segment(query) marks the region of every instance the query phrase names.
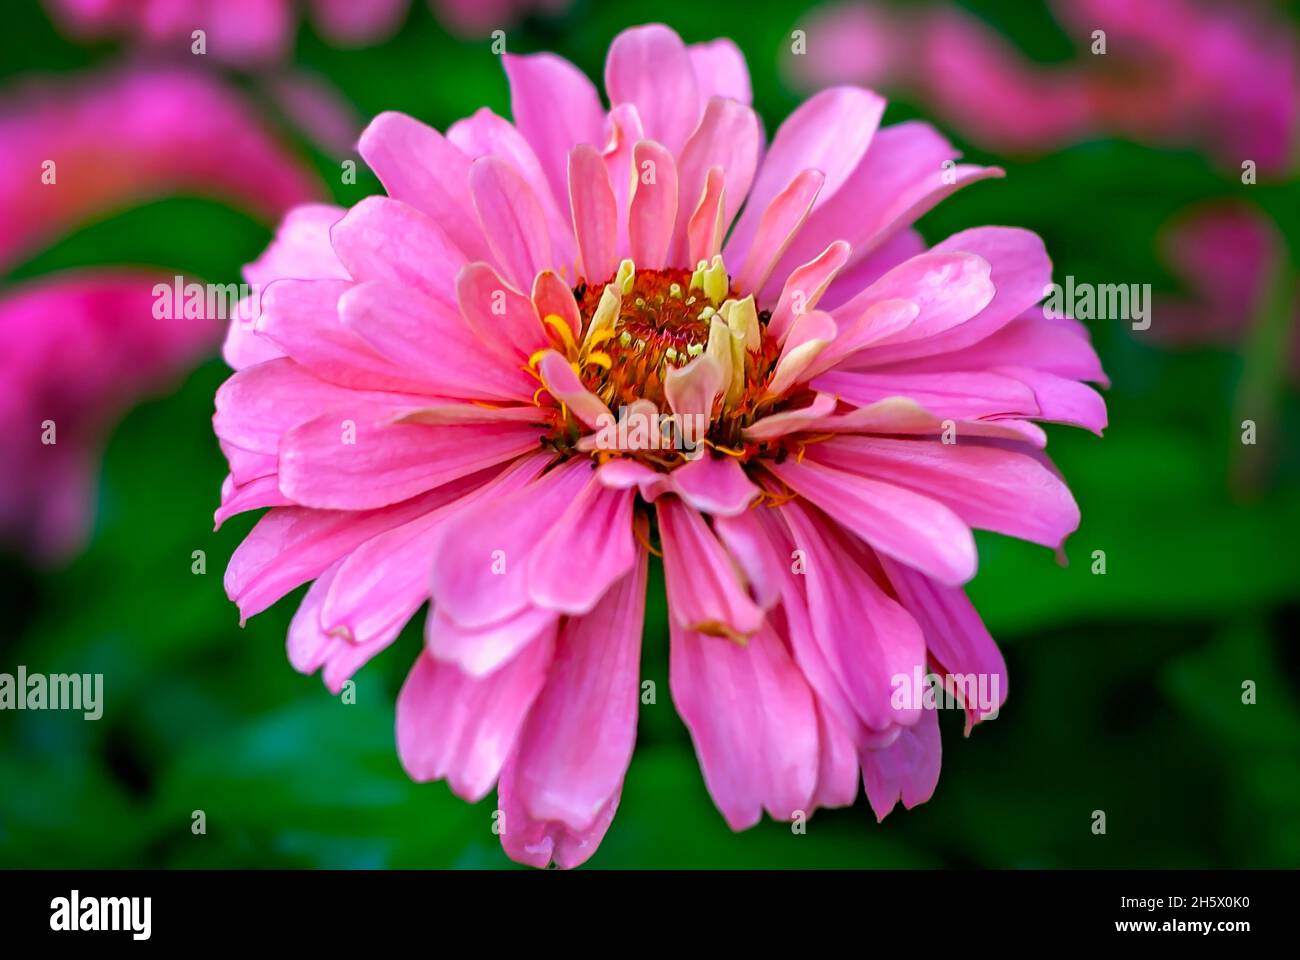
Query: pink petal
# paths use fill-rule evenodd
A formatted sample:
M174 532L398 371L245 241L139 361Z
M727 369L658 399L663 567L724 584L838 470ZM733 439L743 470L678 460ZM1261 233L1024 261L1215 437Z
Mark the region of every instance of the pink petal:
M812 803L817 807L844 807L853 805L857 797L860 765L853 740L828 710L819 704L818 709L820 756L816 791Z
M496 354L516 360L528 358L537 350L549 345L538 311L528 297L506 283L488 263L476 262L466 266L456 278L457 301L467 324L477 335L479 341Z
M559 633L551 672L520 736L513 766L515 791L530 819L554 822L577 834L591 828L611 799L618 796L634 746L639 705L639 666L646 583L646 553L638 550L638 558L625 576L612 587L602 604L586 616L568 620Z
M605 114L595 87L582 71L563 58L548 52L524 56L506 54L503 59L511 90L511 110L518 130L534 149L556 202L563 202L567 197L567 166L569 150L575 145L584 143L600 146L603 140Z
M1003 227L981 227L955 234L934 247L930 254L967 253L982 258L990 265L994 296L983 309L971 319L928 337L897 344L874 347L858 361L879 364L935 355L967 347L993 334L1041 300L1051 277L1051 264L1040 238L1027 230ZM835 312L850 309L850 303Z
M447 139L472 160L489 157L502 161L524 181L533 194L546 218L553 242L564 239L561 235L569 232L567 192L560 203L553 196L539 160L526 138L508 121L486 107L482 107L469 117L458 121L448 128Z
M569 157L569 194L571 199L573 226L579 251L581 275L591 282L602 282L613 277L618 265L617 249L618 207L602 157L595 147L584 144L574 148Z
M606 425L615 422L615 418L605 403L588 390L566 359L555 350L545 350L536 365L538 372L547 391L558 401L564 404L580 421L593 430L599 430Z
M842 436L811 446L808 457L834 468L903 485L947 505L969 526L996 531L1057 549L1079 524L1079 509L1064 482L1033 457L1003 449L968 443L948 444L934 441Z
M1022 366L995 367L995 373L1013 377L1025 384L1033 391L1039 410L1038 419L1084 427L1100 436L1108 423L1105 403L1096 391L1077 381L1040 370Z
M896 231L872 250L857 258L839 274L834 288L828 292L824 300L825 309L837 308L857 293L869 287L890 270L909 259L923 253L928 249L928 244L913 227Z
M881 821L901 799L905 808L910 809L930 799L937 785L941 761L941 747L937 711L932 709L921 710L921 718L915 726L902 731L897 740L889 747L879 750L863 750L861 756L864 785L873 810Z
M693 633L674 623L671 630L670 681L674 704L692 736L708 790L732 830L744 830L758 822L764 809L775 819L790 820L800 811L807 813L817 781L818 757L817 719L812 695L802 676L771 627L765 625L742 646L729 639Z
M798 172L784 188L773 199L761 216L752 242L744 258L744 265L736 282L738 290L742 293L758 293L763 287L771 273L809 213L825 181L825 176L820 170L807 169ZM730 259L736 255L729 249L726 256Z
M490 624L469 627L458 624L435 605L426 624L425 644L427 651L439 661L454 665L473 678L482 678L496 672L541 638L553 636L560 616L554 612L537 607L526 607Z
M755 111L737 101L715 97L707 102L698 126L678 155L679 204L673 249L670 259L680 263L687 247L686 227L706 191L706 180L712 167L721 167L725 180L724 225L730 225L750 191L763 142L762 126Z
M289 211L277 228L275 237L258 259L244 267L242 272L246 282L260 287L282 278L311 279L347 279L348 275L330 244L329 229L346 213L342 208L324 204L304 204ZM242 307L231 320L222 354L231 367L238 370L284 354L279 348L255 331L254 324L261 312L260 292L253 303Z
M674 490L688 504L697 510L717 516L734 516L744 512L760 491L750 480L736 459L729 456L714 456L707 452L672 471L669 475Z
M728 246L738 252L749 250L761 215L773 199L800 171L811 168L822 171L826 179L813 210L825 205L840 189L866 152L879 123L884 107L884 100L873 93L856 88L837 87L825 90L806 100L781 124L754 183L746 209L734 229ZM826 237L821 246L839 237Z
M259 336L275 345L320 379L347 388L416 393L427 389L417 374L407 371L380 355L355 332L342 324L338 314L339 298L352 287L346 280L280 280L268 287L262 296L262 310L256 329Z
M1033 392L1020 380L1003 374L985 373L912 374L904 372L881 373L838 369L816 377L812 382L814 389L835 394L842 400L864 408L890 398L907 398L937 417L956 420L1001 416L1038 416L1039 408Z
M339 637L331 636L321 629L319 618L320 608L337 572L340 561L322 573L309 588L292 619L286 637L287 658L295 670L305 674L314 673L324 663L334 647L346 641Z
M889 354L892 345L931 339L968 321L990 305L997 292L991 276L992 266L983 258L974 254L941 252L936 249L913 258L891 270L851 301L833 312L838 323L850 333L836 343L824 359L826 364L837 363L854 356L853 365L876 364L876 357ZM917 308L908 322L882 334L865 325L854 323L860 318L870 315L873 307L895 302L911 303Z
M767 467L783 482L818 506L877 550L894 557L948 585L960 585L973 577L977 564L975 546L969 527L950 509L939 502L898 485L861 477L808 462L801 464L788 460L781 464L771 464Z
M657 501L656 506L664 552L664 566L669 606L673 622L685 630L727 637L727 643L750 636L763 624L763 612L746 594L734 575L725 551L697 511L668 496Z
M721 252L723 238L728 224L725 212L725 177L722 167L715 166L708 169L703 194L688 222L686 231L687 251L687 264L697 264L701 261L711 262L713 257Z
M638 556L642 555L633 536L634 496L630 491L614 489L592 481L577 496L549 532L542 537L528 558L527 582L529 599L538 606L572 615L587 615L600 604L611 584L632 569Z
M429 597L433 547L441 525L453 514L485 499L500 496L522 487L538 474L546 462L544 457L530 456L500 471L454 500L376 536L352 551L339 567L319 613L320 624L327 632L344 631L352 643L365 643L379 636L395 635Z
M537 273L552 266L552 257L547 224L536 196L523 179L506 162L494 157L482 157L471 168L470 187L476 209L495 259L506 279L518 289L529 289Z
M706 422L711 422L714 402L725 386L723 371L715 359L706 353L689 362L685 367L675 367L667 370L664 383L664 393L674 413L680 418L703 417Z
M373 537L460 497L475 485L474 480L465 480L391 507L360 513L315 510L299 507L274 507L262 517L232 555L223 580L227 595L238 604L243 619L267 608L296 587L319 576L336 561Z
M834 340L837 332L834 320L826 313L814 310L795 316L767 390L768 395L780 396L797 383L808 378L813 364L822 350Z
M633 167L633 155L636 144L645 137L641 121L633 104L625 103L614 106L609 115L609 139L601 152L615 196L618 214L617 239L617 254L621 258L629 254L629 224L630 204L634 180L637 174Z
M446 526L434 552L432 595L441 612L463 627L483 627L508 618L532 603L528 595L528 557L587 485L595 481L589 465L579 459L559 465L523 489L463 511Z
M967 734L972 724L996 714L1006 699L1008 688L1006 664L1001 653L964 590L944 586L887 558L882 558L881 563L901 602L917 620L924 632L927 650L943 672L955 675L975 677L977 683L984 682L991 691L995 682L999 693L996 702L987 713L978 703L967 704Z
M502 770L498 786L498 801L505 827L501 834L502 848L511 859L541 869L553 862L561 869L571 869L585 863L595 852L613 820L621 795L621 787L604 805L590 827L576 832L559 822L538 820L531 817L522 803L516 785L515 761L513 757Z
M785 573L786 557L773 549L763 523L756 517L756 511L746 510L731 516L713 516L713 530L745 577L747 587L754 598L765 610L770 610L780 598Z
M672 155L666 148L652 141L640 141L634 146L633 161L636 177L629 216L630 249L633 261L640 268L657 270L664 268L673 235L678 205L678 185L676 169Z
M465 257L439 225L414 208L386 197L373 196L360 200L331 230L331 242L340 260L355 280L379 280L391 285L412 287L432 299L454 306L454 278L465 263Z
M576 339L583 335L583 323L572 288L561 279L559 275L551 271L544 271L536 277L532 290L532 300L538 316L543 317L551 315L559 316L566 323Z
M214 431L220 439L254 453L277 454L280 436L290 429L319 415L322 409L341 404L348 405L371 399L377 403L398 401L402 394L362 394L319 380L294 361L281 357L237 372L218 388L215 400Z
M729 39L721 38L710 42L688 45L687 49L692 63L701 97L706 100L714 96L730 98L748 105L752 98L750 79L744 56L736 45Z
M1011 366L1035 368L1067 379L1092 381L1108 387L1109 381L1082 325L1071 319L1046 317L1040 309L1032 309L1020 315L993 334L968 347L946 353L907 361L907 370L918 372L943 372Z
M231 475L223 482L221 504L214 514L214 530L219 530L226 520L239 513L272 506L290 506L294 503L279 492L278 479L274 474L257 478L247 483L236 486Z
M344 326L358 334L374 351L395 365L401 364L423 385L425 394L461 399L529 401L536 386L516 361L504 360L484 348L483 341L467 323L457 309L425 297L411 289L369 282L353 286L339 299L338 312ZM530 311L527 298L520 298Z
M330 243L330 229L347 213L343 208L327 204L310 203L294 207L285 216L277 228L274 239L257 259L244 267L242 273L248 284L263 285L281 279L347 279L348 275Z
M468 259L481 259L487 255L487 247L468 193L470 159L435 130L402 113L387 111L376 116L361 135L357 150L379 178L389 196L419 210L441 226L451 240Z
M849 245L841 241L835 241L813 260L792 272L786 280L768 326L769 332L780 340L785 337L797 315L811 310L818 304L824 292L847 261L851 253Z
M351 417L342 408L295 427L283 436L280 447L280 485L283 493L302 505L335 510L365 510L396 503L451 481L536 450L540 430L534 426L513 423L443 427L393 422L393 417Z
M885 593L861 563L854 544L825 521L819 521L793 502L781 508L780 515L789 526L795 547L803 552L805 569L803 576L808 624L827 671L859 721L875 731L916 723L919 708L894 705L894 678L908 675L925 664L925 644L921 629L907 611Z
M399 757L410 778L419 782L446 779L454 793L471 803L481 800L491 789L512 749L529 710L544 684L554 648L553 634L537 639L501 669L484 678L473 679L453 664L440 662L426 652L421 654L398 695L396 710L396 732Z
M1003 175L1001 169L954 164L958 153L935 129L920 121L910 121L880 129L851 173L844 180L837 203L820 202L778 269L778 275L807 260L827 243L840 238L849 242L858 257L865 257L944 198L970 182Z
M675 154L680 150L700 120L701 100L691 59L679 36L669 28L658 23L625 30L614 39L609 49L605 71L605 88L612 104L634 103L643 125L645 136L662 144Z

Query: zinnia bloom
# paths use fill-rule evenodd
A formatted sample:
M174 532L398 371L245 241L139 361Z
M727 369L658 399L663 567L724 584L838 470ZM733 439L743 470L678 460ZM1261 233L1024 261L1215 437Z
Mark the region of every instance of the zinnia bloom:
M116 269L53 274L0 293L0 397L0 538L23 547L31 556L46 562L64 559L81 545L89 531L98 463L106 435L121 416L144 396L169 385L212 351L220 340L220 325L214 322L153 319L153 287L158 278L136 271Z
M0 208L6 228L0 238L0 265L8 265L72 228L125 207L175 193L196 194L230 202L271 223L291 207L318 197L324 188L305 162L284 146L246 102L212 76L175 68L132 68L82 73L67 80L26 80L0 98L0 137L6 148L0 155Z
M1210 0L1070 0L1053 5L1080 52L1075 61L1045 66L1026 56L978 18L949 3L904 10L861 0L817 7L804 22L807 52L787 56L785 66L794 83L811 90L829 83L867 82L910 93L973 141L993 150L1041 152L1097 136L1118 134L1145 143L1200 146L1226 168L1238 172L1243 161L1252 159L1263 173L1280 174L1294 161L1300 108L1300 50L1291 24L1263 6ZM1092 52L1097 31L1105 35L1105 55Z
M411 0L180 0L45 0L52 18L69 34L84 41L118 36L145 47L171 50L178 55L189 52L193 30L205 30L208 56L240 68L255 68L286 59L292 49L298 18L298 6L305 7L314 27L332 46L357 47L383 42L397 32L407 14ZM568 4L568 0L429 0L430 11L452 32L467 37L487 36L492 30L507 28L531 12L556 13Z
M90 73L57 82L30 80L0 98L0 221L0 266L10 268L66 232L132 204L178 192L206 195L229 201L269 221L318 194L320 183L293 154L271 137L244 102L211 78L174 69L130 69ZM165 277L139 270L99 268L50 274L15 285L0 285L0 504L0 537L44 562L64 559L82 544L89 531L99 456L109 430L142 396L171 384L221 342L218 318L162 320L154 317L154 286Z
M203 29L207 39L207 54L223 62L242 67L252 67L284 59L291 50L297 23L294 0L46 0L51 15L70 35L87 40L119 35L136 44L157 48L170 48L178 55L189 52L193 30ZM329 42L341 46L358 46L379 42L396 32L406 13L410 0L310 0L309 6L314 25Z
M477 801L497 786L505 852L526 864L573 866L590 857L613 819L635 738L648 552L661 546L671 624L670 677L673 701L691 733L709 791L732 829L855 802L860 777L877 816L927 800L938 778L940 751L936 711L894 701L894 678L927 669L996 677L1005 694L1005 663L961 587L976 570L975 526L1058 548L1080 519L1074 499L1044 456L1040 419L1103 428L1104 404L1082 381L1104 379L1082 327L1036 310L1052 269L1039 239L1025 230L993 227L964 231L927 250L910 222L958 187L1000 171L951 163L953 148L923 122L879 128L884 101L864 89L834 88L810 98L783 123L765 153L743 57L728 40L688 47L666 26L628 29L611 44L604 77L610 109L580 70L552 54L507 58L514 123L483 109L441 134L401 114L381 114L361 136L360 151L389 192L344 210L315 205L293 212L251 274L270 279L254 329L231 327L225 354L237 371L218 392L215 428L232 467L217 517L271 506L230 560L225 586L246 618L311 580L288 636L290 662L337 690L429 600L425 647L397 699L397 746L407 771ZM699 445L663 443L702 423ZM967 702L968 724L998 709Z
M1163 228L1159 250L1164 262L1187 291L1184 296L1163 298L1157 305L1159 319L1145 335L1159 343L1176 346L1243 346L1278 294L1278 285L1285 280L1286 246L1276 224L1259 208L1241 201L1221 200L1200 204L1181 212ZM1289 308L1289 335L1285 338L1286 360L1292 382L1300 382L1300 290L1283 290Z

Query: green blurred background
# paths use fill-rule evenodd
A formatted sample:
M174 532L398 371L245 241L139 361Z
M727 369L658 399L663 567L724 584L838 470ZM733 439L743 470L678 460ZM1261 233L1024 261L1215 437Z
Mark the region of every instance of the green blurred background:
M992 535L980 537L981 570L970 592L1009 660L1011 695L1000 717L963 739L959 715L944 715L944 770L933 800L877 824L867 805L816 814L804 836L773 822L733 835L711 804L668 690L661 569L654 570L642 673L658 683L658 703L641 707L638 743L617 818L590 867L1092 867L1295 866L1300 864L1300 552L1300 424L1295 389L1271 373L1276 342L1243 351L1161 351L1116 322L1089 324L1112 384L1106 438L1050 427L1050 450L1078 498L1084 517L1063 569L1048 551ZM287 664L283 639L300 590L242 628L220 580L227 558L256 518L239 516L214 535L211 521L225 467L210 427L213 393L229 371L213 357L169 395L137 407L111 436L104 462L95 530L88 550L60 571L36 571L14 554L0 559L0 670L104 672L105 715L92 724L73 713L0 713L0 867L144 866L511 867L491 831L494 797L468 806L441 784L413 785L400 769L393 742L393 700L420 646L423 614L357 678L357 703L344 704ZM1292 251L1300 250L1300 187L1294 182L1244 186L1198 154L1099 139L1023 163L968 149L967 158L1004 165L1008 177L962 190L919 223L928 241L981 223L1022 225L1044 236L1060 279L1152 283L1157 292L1178 290L1155 256L1156 229L1178 211L1204 198L1244 196L1276 219ZM418 2L397 38L367 50L333 50L303 25L294 61L328 79L363 117L395 108L441 128L484 104L508 116L507 82L488 42L453 39ZM745 50L768 135L800 98L782 84L776 63L803 6L669 0L649 5L580 2L564 14L508 28L511 51L556 50L599 78L608 41L626 25L662 19L691 41L729 35ZM271 227L210 201L177 196L95 221L17 268L3 282L90 263L142 264L226 283L267 244ZM76 69L119 57L115 46L77 47L57 34L38 4L8 4L0 51L4 83L27 72ZM1068 55L1071 45L1038 2L965 3L1039 60ZM337 161L299 142L343 205L380 190L363 166L356 185L340 184ZM1262 428L1258 446L1239 444L1242 395ZM891 103L886 123L918 115L914 105ZM191 811L206 812L207 835L191 834ZM192 551L207 551L207 575L192 574ZM1106 810L1107 834L1093 835L1091 812ZM1257 704L1242 705L1242 681L1257 683ZM1106 575L1092 574L1093 550L1106 551Z

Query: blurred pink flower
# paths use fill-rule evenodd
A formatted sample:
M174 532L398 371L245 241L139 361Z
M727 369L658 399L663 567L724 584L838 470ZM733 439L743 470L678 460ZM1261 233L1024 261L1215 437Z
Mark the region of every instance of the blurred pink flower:
M239 99L208 77L178 70L125 70L45 83L32 81L0 98L0 138L7 148L0 156L0 267L8 268L72 229L131 204L177 192L204 194L231 201L268 220L319 193L316 179L266 133ZM80 545L89 529L97 457L109 428L142 394L167 385L217 344L221 332L214 320L156 320L153 315L155 274L107 268L47 275L0 292L0 536L48 562L65 557Z
M1195 144L1217 158L1226 168L1239 171L1243 160L1254 160L1262 172L1283 173L1294 163L1300 122L1300 46L1292 20L1266 3L1213 0L1145 0L1140 4L1117 0L1056 0L1055 6L1062 22L1086 45L1096 29L1106 31L1107 55L1087 58L1096 73L1088 79L1097 129L1115 129L1141 142Z
M1006 693L1004 661L962 589L977 568L972 526L1059 548L1080 519L1076 503L1044 455L1041 419L1103 429L1105 404L1082 380L1105 381L1082 326L1037 309L1052 270L1040 239L1023 229L968 229L928 250L910 223L953 191L1001 171L954 163L952 146L923 122L878 128L885 102L861 88L827 89L794 110L765 151L744 58L729 40L689 46L658 25L626 30L613 41L604 71L610 110L580 70L555 55L506 56L514 123L483 109L441 134L400 113L377 116L359 146L388 192L345 210L318 205L294 210L247 278L269 283L255 326L231 325L225 355L237 372L218 390L214 426L231 466L216 518L270 506L230 560L225 588L247 618L312 580L288 633L289 660L336 691L431 599L425 646L397 700L397 745L406 770L475 802L497 786L504 850L522 863L573 866L590 858L613 819L635 740L648 549L657 528L670 612L671 695L691 734L710 794L732 829L855 802L860 777L877 816L927 800L936 784L941 756L936 711L899 695L896 680L930 668L987 680L989 702L965 699L968 725L996 712ZM675 425L677 443L665 443L659 417Z
M876 3L838 4L817 9L806 19L807 53L786 55L787 73L798 86L809 90L834 82L871 82L912 95L977 144L994 149L1041 152L1094 136L1118 133L1146 143L1200 146L1231 170L1251 159L1268 174L1284 171L1295 158L1300 97L1300 60L1295 32L1286 19L1262 6L1203 0L1063 0L1054 6L1080 48L1075 61L1047 66L1028 59L979 19L950 4L896 10ZM1106 54L1092 54L1093 33L1105 31Z
M408 11L410 0L263 0L45 0L52 17L67 34L84 41L117 38L177 56L190 55L194 30L205 31L205 56L239 68L250 69L286 60L291 53L298 20L297 6L306 7L313 25L327 42L340 47L358 47L384 42L398 31ZM450 31L468 37L479 37L510 26L532 12L557 13L566 7L570 0L429 0L429 9Z
M52 16L67 33L85 41L109 37L122 38L146 47L169 50L176 56L190 55L194 30L205 31L205 55L232 65L247 68L283 60L291 53L297 18L294 0L45 0ZM309 0L314 25L329 42L342 46L361 46L382 41L397 31L409 5L409 0Z
M1161 257L1189 292L1181 298L1165 298L1158 307L1159 322L1153 322L1147 335L1161 343L1186 346L1238 346L1246 339L1286 268L1285 243L1275 224L1254 206L1238 201L1211 201L1184 212L1164 228L1160 244ZM1292 378L1300 371L1300 301L1297 297L1290 339Z
M205 356L219 339L219 324L192 320L155 320L152 315L154 277L138 272L100 270L47 276L0 293L0 425L0 539L21 545L36 558L48 562L64 558L81 545L89 531L99 456L109 430L142 396L169 385Z
M71 80L30 81L0 98L0 139L7 147L0 155L0 207L6 227L0 238L0 266L5 266L73 227L126 206L174 193L195 193L229 201L266 220L273 220L288 207L318 197L323 186L304 164L276 140L237 95L206 74L170 68L132 68L115 72L86 74Z

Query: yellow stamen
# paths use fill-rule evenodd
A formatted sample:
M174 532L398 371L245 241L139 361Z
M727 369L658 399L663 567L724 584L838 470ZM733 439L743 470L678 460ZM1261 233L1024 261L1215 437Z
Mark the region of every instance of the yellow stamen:
M606 328L592 333L592 336L586 339L584 346L589 350L601 344L615 336L615 329L611 328Z
M548 314L543 317L543 322L558 334L565 348L566 356L573 357L577 352L577 347L572 330L564 318L556 314Z

